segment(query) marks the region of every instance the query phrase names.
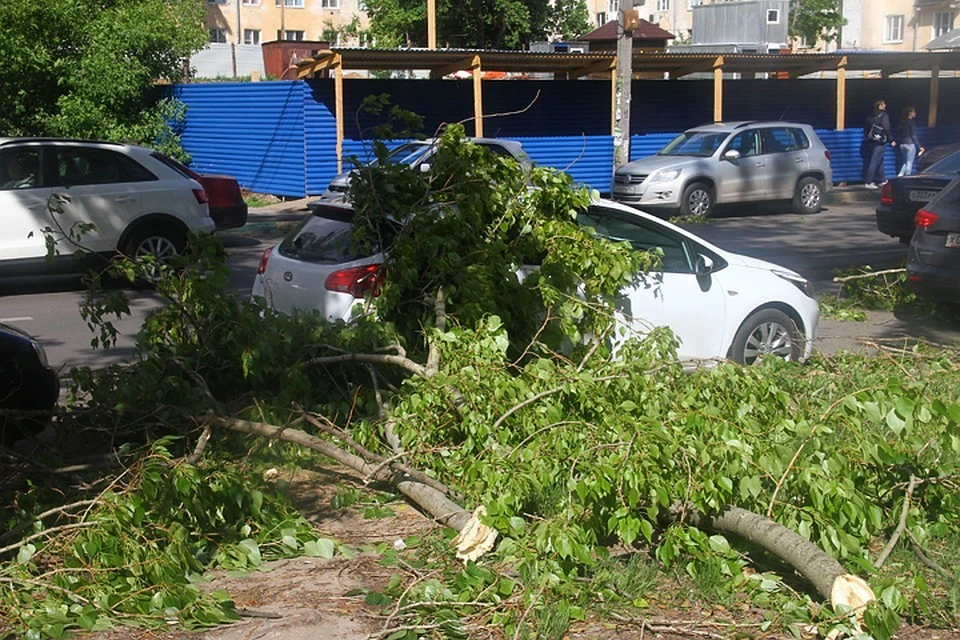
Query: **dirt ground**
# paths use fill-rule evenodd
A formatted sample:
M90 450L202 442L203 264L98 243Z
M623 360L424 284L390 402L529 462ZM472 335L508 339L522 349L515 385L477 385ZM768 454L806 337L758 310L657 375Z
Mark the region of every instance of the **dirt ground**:
M387 636L387 618L366 604L358 591L383 588L398 569L381 566L376 553L366 552L349 559L338 554L330 559L303 557L265 563L261 570L241 575L217 574L201 587L205 592L223 588L230 593L241 616L240 621L201 632L189 632L174 628L163 630L122 629L74 635L85 640L371 640ZM688 602L672 610L655 607L645 610L642 618L601 619L594 617L571 625L564 640L684 640L737 638L778 639L793 636L760 632L761 612L748 607L737 611L704 609ZM427 533L436 525L406 503L390 502L394 516L366 519L355 509L334 511L329 504L338 487L361 484L351 470L300 471L292 480L291 489L300 510L323 535L355 548ZM905 626L895 637L901 640L960 640L960 630L934 630Z

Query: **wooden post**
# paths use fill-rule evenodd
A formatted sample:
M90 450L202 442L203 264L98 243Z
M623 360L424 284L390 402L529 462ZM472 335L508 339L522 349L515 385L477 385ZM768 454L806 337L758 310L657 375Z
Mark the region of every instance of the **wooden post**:
M930 88L930 94L927 127L936 127L938 111L939 85L940 57L935 57L931 65Z
M473 81L475 132L475 137L483 137L483 121L482 98L481 59L479 55L474 55L471 65Z
M344 122L345 116L344 111L343 88L342 55L338 52L334 57L335 101L336 139L337 170L340 174L343 170L343 156Z
M429 49L437 49L436 18L436 0L427 0L427 17L428 23L427 27L428 45L427 45Z
M846 95L846 73L847 57L843 55L838 62L837 67L836 106L836 130L845 130Z
M714 71L714 122L722 122L723 116L723 67L724 61L722 56L718 56L714 61L713 65Z

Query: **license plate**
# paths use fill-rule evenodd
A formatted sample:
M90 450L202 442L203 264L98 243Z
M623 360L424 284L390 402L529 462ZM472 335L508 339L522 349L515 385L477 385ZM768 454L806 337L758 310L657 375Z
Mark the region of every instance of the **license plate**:
M619 194L630 195L636 194L638 190L638 186L626 186L614 185L614 192Z
M909 200L913 202L928 202L934 198L937 195L938 191L918 190L911 190L909 193Z
M960 233L947 233L945 244L946 248L960 248Z

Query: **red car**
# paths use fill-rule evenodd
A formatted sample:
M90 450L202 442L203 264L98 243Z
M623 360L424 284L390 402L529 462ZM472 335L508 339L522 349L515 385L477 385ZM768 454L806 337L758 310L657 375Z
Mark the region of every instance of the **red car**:
M210 217L214 220L217 231L245 226L248 216L248 206L243 198L239 184L235 178L228 175L200 174L174 159L157 152L152 155L177 171L199 182L203 187L207 195Z

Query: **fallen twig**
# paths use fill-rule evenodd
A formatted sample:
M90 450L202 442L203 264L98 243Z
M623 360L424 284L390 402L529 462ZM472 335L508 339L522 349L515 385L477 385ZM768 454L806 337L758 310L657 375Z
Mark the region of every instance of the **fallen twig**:
M911 475L907 489L905 493L899 521L890 539L876 560L875 565L877 568L881 568L895 547L901 536L906 528L906 523L914 490L917 484L917 478Z

